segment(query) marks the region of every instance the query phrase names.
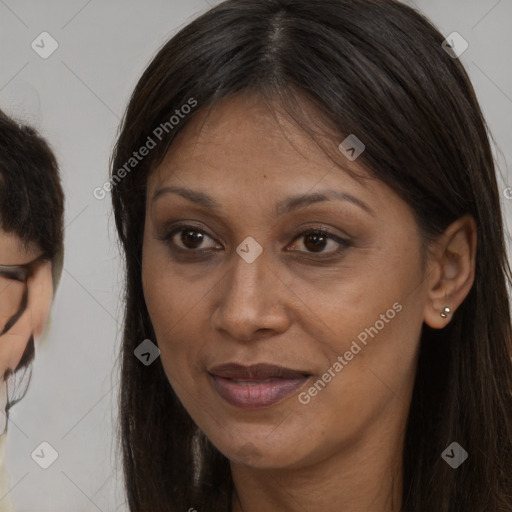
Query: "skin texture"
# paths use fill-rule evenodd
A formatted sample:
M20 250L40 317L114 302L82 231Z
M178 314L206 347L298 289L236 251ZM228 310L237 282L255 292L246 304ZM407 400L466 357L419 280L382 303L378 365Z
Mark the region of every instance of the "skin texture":
M388 186L376 180L359 183L332 162L306 134L283 118L278 126L256 97L243 95L216 106L203 127L200 115L178 135L164 161L149 177L142 268L144 294L167 377L187 411L213 444L230 460L236 489L232 511L399 511L401 495L401 460L404 429L409 407L423 322L442 329L450 320L439 315L446 305L454 312L469 291L473 282L476 241L475 223L470 217L456 220L429 250L427 264L422 267L420 234L411 210ZM262 362L303 370L314 375L298 392L279 403L260 410L241 410L225 402L212 386L207 369L229 361L247 365ZM349 348L359 333L375 324L397 302L402 308L307 405L299 402L297 393L308 390ZM372 213L345 199L317 202L283 215L275 215L275 204L285 198L329 189L351 195L365 203ZM174 193L162 193L153 201L157 189L171 186L187 187L207 194L221 204L216 212ZM325 230L351 243L347 246L328 239L315 253L303 232L312 228ZM246 263L234 250L250 235L263 247L263 252L253 263ZM205 233L201 246L178 234L167 240L163 240L179 220ZM193 257L202 249L219 249L213 252ZM343 166L358 165L341 156Z
M27 308L12 327L0 337L0 375L4 375L8 369L15 370L22 357L31 335L37 340L42 334L50 309L53 291L51 261L41 261L33 266L33 272L26 283L0 276L0 324L2 330L8 321L19 309L24 291L28 287ZM41 250L36 247L25 248L17 237L0 230L0 265L22 265L30 262L39 256Z

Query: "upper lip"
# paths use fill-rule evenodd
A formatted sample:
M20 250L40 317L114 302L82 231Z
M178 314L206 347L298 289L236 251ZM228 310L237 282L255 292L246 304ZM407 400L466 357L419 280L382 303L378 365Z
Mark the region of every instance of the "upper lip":
M248 366L235 363L227 363L210 368L209 373L220 377L237 380L250 379L256 380L272 378L295 379L311 375L304 371L263 363L255 364Z

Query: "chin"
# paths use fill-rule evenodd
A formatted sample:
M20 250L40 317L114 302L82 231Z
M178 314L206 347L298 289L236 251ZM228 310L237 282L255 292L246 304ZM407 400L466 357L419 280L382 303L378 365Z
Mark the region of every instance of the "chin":
M299 439L295 440L290 437L285 443L280 439L269 440L264 438L269 434L266 433L261 435L261 442L254 437L244 436L246 440L239 438L236 443L232 443L236 436L232 436L228 439L223 439L220 444L214 443L217 448L233 463L251 467L257 469L273 469L299 467L306 456L301 448L305 448Z

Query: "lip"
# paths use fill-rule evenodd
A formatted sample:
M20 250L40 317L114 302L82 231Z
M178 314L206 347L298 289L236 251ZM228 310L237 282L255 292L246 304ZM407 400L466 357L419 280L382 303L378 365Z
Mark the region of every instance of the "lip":
M219 395L227 402L236 407L244 409L254 409L268 407L282 401L297 391L311 376L308 372L263 363L247 366L234 363L228 363L211 368L208 372L212 378L213 386Z

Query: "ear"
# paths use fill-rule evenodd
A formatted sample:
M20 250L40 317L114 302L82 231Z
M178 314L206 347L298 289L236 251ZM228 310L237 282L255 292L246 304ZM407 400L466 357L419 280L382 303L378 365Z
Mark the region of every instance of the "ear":
M7 332L0 336L0 370L2 376L8 369L15 371L23 357L28 344L32 336L37 340L42 335L49 313L53 297L52 266L51 261L43 260L34 264L33 271L27 281L27 304L25 310Z
M460 305L468 294L474 282L477 240L477 230L474 218L468 214L458 219L450 225L435 243L429 254L429 266L427 296L424 313L424 322L432 328L440 329L446 326L450 321L454 312ZM446 317L441 316L445 308L449 308L449 312L445 313Z

